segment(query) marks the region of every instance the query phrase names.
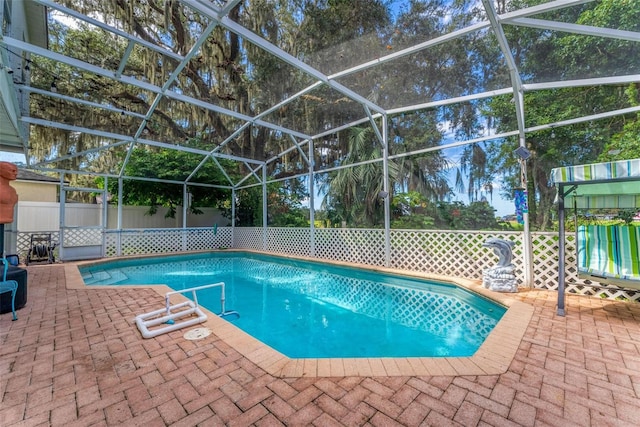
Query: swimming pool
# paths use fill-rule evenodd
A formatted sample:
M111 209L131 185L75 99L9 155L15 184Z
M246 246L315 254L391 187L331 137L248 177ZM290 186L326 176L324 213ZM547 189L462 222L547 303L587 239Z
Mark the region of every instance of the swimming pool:
M153 258L118 260L80 267L83 279L87 285L140 284L168 284L174 291L221 281L226 283L226 308L240 312L240 317L232 323L290 358L439 357L471 356L475 352L506 311L501 305L453 285L352 268L242 252L218 252ZM198 302L212 312L220 312L220 289L198 291Z

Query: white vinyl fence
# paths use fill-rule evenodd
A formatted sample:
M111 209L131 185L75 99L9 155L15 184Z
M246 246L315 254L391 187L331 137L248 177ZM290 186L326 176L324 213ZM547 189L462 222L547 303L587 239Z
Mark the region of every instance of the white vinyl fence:
M58 230L60 225L60 203L48 202L25 202L19 201L17 205L17 230L37 232L41 231ZM177 209L175 218L165 218L168 208L160 207L155 215L147 215L148 207L140 206L122 206L122 229L149 228L182 228L183 214L181 206ZM101 223L102 205L95 204L65 203L65 224L79 227L88 226L94 226ZM229 224L229 220L223 217L216 208L201 208L204 214L198 215L187 213L187 227L202 227ZM106 229L117 229L117 206L109 205L107 215L108 220L106 225Z

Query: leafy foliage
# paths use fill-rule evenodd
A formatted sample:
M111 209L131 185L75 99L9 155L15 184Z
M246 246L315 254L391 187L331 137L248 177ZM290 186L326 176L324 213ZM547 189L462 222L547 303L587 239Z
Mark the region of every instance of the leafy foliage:
M183 185L154 181L160 179L174 181L184 181L198 165L202 159L189 153L167 150L152 150L139 147L132 150L131 155L124 169L127 176L143 178L142 180L134 179L123 180L123 203L127 205L150 206L148 214L152 215L156 213L159 206L169 207L166 217L175 217L176 207L183 205L184 195ZM200 214L198 207L211 206L221 207L229 197L230 190L199 186L188 186L191 197L191 203L188 208L191 213ZM212 162L207 162L203 167L209 184L218 185L229 185L224 176L218 167ZM109 193L118 194L118 181L113 179L108 181Z
M333 213L333 221L345 222L350 226L372 226L382 223L383 216L382 205L379 194L383 189L384 178L382 165L379 160L382 156L382 147L380 142L375 136L372 128L350 128L348 152L343 160L343 164L357 164L354 166L340 169L330 174L329 179L323 183L322 191L326 194L322 205ZM390 179L394 179L397 174L397 165L390 160L389 165Z
M552 225L553 200L556 195L548 180L551 169L555 167L589 163L595 161L638 157L638 118L637 114L609 118L550 129L528 134L526 143L532 157L526 162L529 200L529 213L533 228L546 229ZM599 77L613 71L620 74L637 72L638 43L555 32L541 34L536 30L511 31L507 28L507 33L523 74L532 81L546 81L560 77L571 78ZM525 93L526 127L532 127L638 105L637 83L625 86L578 87ZM633 31L640 31L640 5L616 0L604 0L597 3L550 13L555 18L608 28L622 28ZM502 191L503 196L510 197L514 188L521 186L518 160L513 151L519 146L515 138L495 142L489 149L491 172L500 171L506 184ZM485 107L488 114L494 116L498 132L515 128L515 118L512 112L511 97L498 97L489 101ZM518 6L539 4L539 1L518 1Z
M391 228L398 229L432 229L435 223L433 218L427 214L428 200L420 193L416 191L399 194L393 197L391 205L392 215L391 224Z
M495 209L486 202L473 202L466 206L461 202L454 202L450 203L440 203L437 210L438 214L436 222L439 228L459 230L494 230L503 228L496 219L495 214Z

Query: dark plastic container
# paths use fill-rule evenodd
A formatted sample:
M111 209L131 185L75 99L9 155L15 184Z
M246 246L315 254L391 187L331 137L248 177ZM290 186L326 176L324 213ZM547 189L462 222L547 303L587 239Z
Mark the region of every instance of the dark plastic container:
M9 266L7 274L7 280L14 280L18 283L18 287L15 299L15 309L17 310L25 306L27 301L27 270L25 269L13 266ZM11 293L4 293L0 295L0 313L4 313L11 312ZM0 280L2 277L2 273L0 269Z

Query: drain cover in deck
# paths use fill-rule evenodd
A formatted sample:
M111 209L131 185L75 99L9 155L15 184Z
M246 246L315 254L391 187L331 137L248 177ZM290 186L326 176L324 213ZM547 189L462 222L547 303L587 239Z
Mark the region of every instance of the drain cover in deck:
M207 328L196 328L186 332L183 337L188 340L198 340L206 337L210 335L211 334L211 330Z

